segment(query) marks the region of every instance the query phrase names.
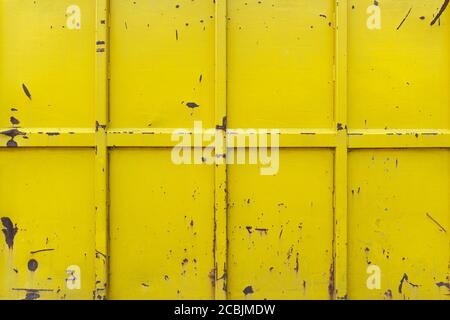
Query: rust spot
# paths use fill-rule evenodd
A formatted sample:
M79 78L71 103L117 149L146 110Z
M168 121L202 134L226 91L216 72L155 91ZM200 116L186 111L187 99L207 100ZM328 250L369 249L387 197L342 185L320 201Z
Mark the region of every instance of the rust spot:
M253 294L254 292L253 288L251 287L253 286L247 286L243 291L244 294L246 295Z
M259 232L263 234L267 234L269 230L266 228L255 228L255 231Z
M20 123L20 121L14 117L12 116L11 115L10 120L11 124L14 125L19 125Z
M12 288L13 291L25 291L26 293L24 300L35 300L40 298L40 292L53 292L53 290L51 289L31 289L25 288L27 289L19 288Z
M440 282L436 283L436 284L439 288L444 287L446 287L449 291L450 289L450 283Z
M331 264L329 274L330 272L329 279L328 289L330 300L333 300L335 293L335 279L334 260L334 256Z
M199 107L201 106L194 102L187 102L186 105L188 108L194 109Z
M30 290L26 292L26 296L25 296L24 300L36 300L40 298L40 296L39 292L32 290Z
M384 294L385 298L389 300L392 300L393 297L392 292L389 288Z
M28 262L28 269L32 272L36 271L38 267L38 263L37 260L33 259L30 259Z
M9 130L5 130L7 131L0 132L0 134L5 135L13 139L14 138L19 135L26 135L25 133L20 131L16 129L11 129Z
M223 117L222 122L222 124L221 125L217 125L216 128L216 130L220 130L225 131L227 130L227 117Z
M10 139L7 143L7 147L11 147L15 148L13 147L18 147L18 146L17 142L12 139Z
M31 94L29 90L25 84L22 84L22 88L26 96L31 100L32 100L32 98Z
M15 235L17 234L18 230L17 225L13 225L13 224L10 218L6 217L2 217L1 220L3 226L2 233L3 231L5 237L5 241L9 248L9 249L13 249Z
M98 132L100 128L104 130L106 129L106 125L101 125L97 120L96 122L96 127L95 125L96 131L97 132Z

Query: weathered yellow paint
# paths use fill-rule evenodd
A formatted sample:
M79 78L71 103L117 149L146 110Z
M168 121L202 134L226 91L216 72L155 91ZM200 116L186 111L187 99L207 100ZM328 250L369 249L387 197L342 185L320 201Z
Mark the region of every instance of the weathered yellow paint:
M444 1L440 0L420 1L403 0L378 1L382 13L380 30L369 30L365 26L367 18L366 9L373 1L365 0L363 1L350 1L348 22L349 26L348 66L349 102L349 127L356 129L412 129L450 129L450 96L448 88L450 87L450 26L447 21L448 12L432 27L430 23L438 12ZM401 23L406 16L405 22Z
M171 149L161 148L146 150L132 149L113 149L110 155L110 263L110 284L109 297L113 299L210 299L215 296L212 284L214 277L214 166L177 166L172 163L170 157Z
M264 1L228 0L228 7L228 114L230 128L330 128L333 122L333 101L334 11L334 0L316 0L312 6L310 1Z
M215 105L216 141L220 144L221 148L216 148L215 156L218 161L215 166L214 207L214 252L215 256L214 273L214 283L215 293L214 298L217 300L225 300L227 297L227 279L228 275L227 260L228 255L227 220L227 208L228 194L227 177L226 152L226 133L228 124L227 117L227 24L227 1L218 1L215 7L215 100Z
M326 149L281 149L280 160L280 172L275 176L261 176L258 167L230 166L229 170L228 233L229 246L228 261L228 289L230 299L326 299L330 298L329 285L333 278L332 270L333 214L333 151ZM308 188L301 189L288 186L299 186L308 180ZM254 294L244 294L246 288Z
M95 238L94 182L94 153L93 149L65 148L53 149L32 148L12 150L3 148L0 152L0 186L1 194L0 208L3 230L5 218L10 220L13 226L18 228L12 247L8 247L3 238L0 248L0 299L22 299L39 295L39 299L91 299L95 284L94 266ZM81 268L81 290L69 290L65 284L69 276L66 271L72 264ZM37 268L32 272L29 267L32 260L37 262Z
M116 128L192 128L194 120L202 120L205 126L214 126L214 20L215 10L213 1L193 1L189 0L171 1L113 1L111 3L111 77L110 126ZM185 107L188 102L199 104L199 108L192 109Z
M448 283L449 242L448 229L449 224L450 164L450 151L437 149L425 150L409 149L411 150L356 150L349 153L349 258L349 299L367 298L376 299L448 299L448 288L443 284ZM381 290L368 290L365 284L367 276L366 270L369 265L378 265L381 269Z
M70 0L25 0L21 1L1 0L0 5L1 22L0 27L1 48L0 53L0 104L3 108L0 123L1 128L11 127L10 117L13 116L20 121L20 126L26 128L85 128L94 126L95 62L95 1L89 0L74 1ZM80 7L82 14L81 30L68 30L66 23L66 9L75 3ZM22 84L29 90L31 100L24 93ZM10 111L15 108L19 111Z
M97 0L96 11L96 63L95 86L96 90L95 95L96 142L95 151L95 200L96 222L96 236L95 249L96 263L95 268L96 284L94 296L98 300L107 299L108 281L109 259L108 255L109 251L108 244L109 233L108 224L108 210L107 206L108 192L108 158L107 135L106 131L108 120L109 93L108 89L109 85L108 79L109 35L109 0Z
M450 167L450 45L449 8L431 25L444 0L373 0L181 0L177 1L111 0L0 0L0 229L0 299L449 299ZM217 139L225 145L225 133L239 136L238 128L280 128L280 164L278 174L261 177L258 165L174 165L171 158L173 128L184 128L188 136L192 135L194 121L201 121L204 128L215 128ZM68 8L74 4L81 9L81 28L68 29ZM381 28L372 30L367 27L369 5L381 10ZM367 283L374 271L379 271L379 282ZM225 146L213 156L225 160ZM74 281L68 269L81 271ZM73 288L76 279L81 281L81 287Z

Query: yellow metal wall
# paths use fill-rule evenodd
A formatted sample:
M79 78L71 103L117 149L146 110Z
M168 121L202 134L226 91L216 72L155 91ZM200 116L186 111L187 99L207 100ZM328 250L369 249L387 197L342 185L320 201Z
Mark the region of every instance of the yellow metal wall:
M450 37L448 9L431 25L444 0L338 0L181 0L177 1L73 0L0 0L0 147L0 237L0 299L440 299L449 298L450 140ZM257 165L174 165L171 160L171 128L192 128L195 121L202 121L204 128L280 128L280 170L275 176L262 176ZM381 10L380 29L367 28L368 8ZM366 284L374 267L380 271L380 288L371 288ZM79 10L81 20L75 20L74 11Z

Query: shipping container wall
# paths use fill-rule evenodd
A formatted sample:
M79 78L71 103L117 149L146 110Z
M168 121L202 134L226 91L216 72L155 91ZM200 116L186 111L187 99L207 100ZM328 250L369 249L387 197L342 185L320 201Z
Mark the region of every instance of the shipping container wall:
M0 0L0 237L0 299L450 299L450 20L448 2L443 0L176 0ZM209 141L196 145L183 145L187 154L202 157L199 164L180 164L174 161L174 130L181 130L187 141L195 140L195 127L200 124L223 143L238 130L274 130L279 141L277 170L268 175L261 174L264 163L231 164L232 152L206 152ZM253 149L247 136L246 160ZM265 145L258 139L256 149Z

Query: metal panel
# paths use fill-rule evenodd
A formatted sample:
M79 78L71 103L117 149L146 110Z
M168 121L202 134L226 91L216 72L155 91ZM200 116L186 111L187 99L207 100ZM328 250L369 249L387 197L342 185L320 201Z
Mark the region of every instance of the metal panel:
M333 89L334 4L332 0L315 1L313 6L310 1L261 1L231 0L228 5L228 105L229 125L235 128L247 127L254 128L330 128L333 122Z
M213 299L214 257L213 253L214 241L214 166L178 166L171 163L170 149L160 149L150 150L134 149L116 150L111 151L110 192L111 201L110 216L110 241L111 263L110 276L111 280L110 299L161 299L165 298L192 299Z
M0 246L0 299L133 299L228 299L284 298L289 299L449 299L449 167L450 129L449 12L443 0L321 1L298 0L262 1L226 0L204 1L44 0L0 0L0 184L0 215L3 241ZM241 128L279 128L281 169L274 176L261 176L257 165L174 165L170 157L172 128L182 127L190 136L195 119L219 134ZM381 28L368 28L367 21L380 9ZM368 283L374 270L381 273L381 283ZM216 159L224 159L225 150L217 150Z
M156 1L111 1L111 102L110 107L111 127L124 128L167 128L192 127L194 120L201 120L206 125L213 126L214 119L214 3L210 1L199 1L183 0L175 2L160 0ZM188 107L192 104L199 107Z
M408 150L365 150L351 151L349 160L349 235L349 299L448 299L448 289L444 284L448 282L448 241L450 178L450 151L437 149L425 150L412 149ZM378 290L370 290L366 285L370 265L379 267L382 287Z
M4 149L0 151L0 188L1 192L0 207L3 239L0 248L0 272L1 276L0 289L0 299L91 299L95 284L94 266L95 234L94 189L93 183L94 173L94 151L90 149L66 149L28 149L10 150Z
M229 190L228 235L229 244L228 255L228 283L229 299L327 299L333 295L333 261L332 257L333 247L333 154L332 150L292 149L282 149L280 159L281 167L277 176L261 176L257 166L250 167L237 165L230 166L228 186Z
M70 29L68 13L73 12L73 1L65 0L58 1L46 0L35 1L31 0L16 1L12 0L2 0L0 4L0 34L2 45L0 52L0 104L5 109L0 121L0 127L5 128L14 124L29 128L77 128L93 126L94 120L93 108L95 55L91 53L95 51L95 2L89 0L75 1L81 16L80 29Z
M450 129L450 95L448 89L450 85L450 27L445 16L432 26L430 24L444 2L440 0L416 1L407 0L399 1L380 1L381 23L380 29L369 29L366 22L369 16L366 11L373 2L368 0L351 3L349 10L349 126L354 129L398 129L402 128L427 129Z
M348 294L350 299L448 299L449 255L449 240L447 231L449 222L449 150L433 149L439 147L449 147L450 104L449 93L450 78L449 57L450 32L445 1L394 1L373 2L372 1L350 2L348 9L349 32L348 61L348 93L349 147L367 150L354 150L349 153L348 198L349 202L348 221L349 238L348 265ZM367 23L371 13L375 18L379 12L380 25L370 27Z

